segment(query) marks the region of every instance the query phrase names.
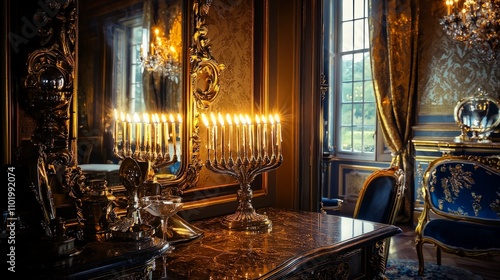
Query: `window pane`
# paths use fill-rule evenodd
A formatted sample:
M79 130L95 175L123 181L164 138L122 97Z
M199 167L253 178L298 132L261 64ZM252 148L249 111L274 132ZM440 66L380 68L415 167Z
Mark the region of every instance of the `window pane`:
M345 21L352 20L353 18L353 4L352 0L346 0L342 1L342 20Z
M341 107L341 125L344 126L351 126L352 124L352 105L350 104L343 104Z
M365 127L366 126L375 126L376 122L376 108L375 103L365 103L364 108L364 116L363 118Z
M353 76L354 81L359 81L363 80L364 68L364 59L363 54L359 53L357 53L354 55L353 66Z
M353 100L353 90L352 83L348 82L349 83L342 83L342 102L352 102Z
M354 0L354 18L356 19L363 18L364 16L364 0Z
M365 32L364 37L364 48L367 49L371 46L368 45L370 45L369 38L369 32L368 21L366 18L364 21L365 26L364 31Z
M372 78L371 67L371 63L370 56L369 52L365 52L364 55L364 80L371 80Z
M353 21L349 21L347 22L342 23L342 51L346 52L347 51L352 51L353 49L353 37L352 35L354 31Z
M375 102L375 100L373 88L373 82L371 81L366 81L368 82L364 82L364 101L367 102Z
M364 142L363 146L363 151L366 153L374 153L375 151L375 141L376 137L375 136L375 129L372 127L365 127L364 135L363 138Z
M354 104L353 107L353 114L354 116L353 121L353 125L356 127L360 126L360 128L363 124L363 104Z
M357 50L364 49L365 35L364 28L365 22L364 18L360 20L355 20L353 25L354 31L354 48L352 49Z
M363 151L363 128L361 127L354 127L353 130L353 137L352 150L355 152L359 152Z
M352 63L352 55L343 55L342 58L342 81L351 81L353 80L353 76L352 69L353 68Z
M340 146L342 151L352 151L352 131L351 127L341 127L341 144Z
M363 82L354 82L353 85L353 101L356 102L362 102L364 98L363 97Z

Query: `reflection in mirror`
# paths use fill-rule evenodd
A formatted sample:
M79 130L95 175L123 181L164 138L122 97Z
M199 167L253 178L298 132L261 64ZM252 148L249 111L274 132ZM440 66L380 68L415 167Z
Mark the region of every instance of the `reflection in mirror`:
M79 10L78 71L78 162L84 172L87 164L98 165L105 164L105 168L117 169L116 165L126 156L151 161L162 180L173 180L179 177L185 165L184 154L182 150L186 122L183 118L186 114L185 59L186 50L185 33L185 16L186 4L181 0L168 0L164 1L150 0L110 1L80 2Z
M486 143L491 142L491 134L500 123L499 111L500 107L500 100L487 94L487 93L479 89L477 93L469 97L461 99L456 106L454 112L455 120L461 129L461 135L455 137L455 142L459 142L472 141Z

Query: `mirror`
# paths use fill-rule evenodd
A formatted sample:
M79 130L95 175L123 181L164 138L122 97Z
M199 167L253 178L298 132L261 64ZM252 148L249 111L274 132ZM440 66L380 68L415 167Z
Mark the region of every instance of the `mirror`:
M454 116L455 120L461 129L461 135L455 138L455 142L463 142L470 141L486 143L491 142L490 134L493 132L500 123L499 111L500 107L500 100L479 89L477 93L469 97L461 99L457 104L454 110Z
M158 162L156 170L158 181L163 184L178 183L187 167L187 160L190 156L187 140L189 121L187 105L189 97L188 88L188 24L188 1L176 0L136 0L120 1L106 0L104 1L79 1L77 90L78 96L78 132L77 143L78 163L83 169L86 164L107 164L106 168L116 169L121 156L133 153L150 151L149 158L155 153L153 162ZM151 135L156 138L149 141L151 149L145 147ZM136 128L136 123L142 124L140 134ZM167 152L169 163L165 165ZM108 182L112 185L120 182ZM122 121L124 125L117 127ZM147 133L146 126L150 128ZM126 129L130 125L131 129Z

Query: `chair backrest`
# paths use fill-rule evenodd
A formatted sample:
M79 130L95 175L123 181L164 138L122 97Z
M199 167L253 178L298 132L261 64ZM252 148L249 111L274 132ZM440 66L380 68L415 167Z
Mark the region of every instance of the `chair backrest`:
M391 167L386 169L378 170L369 176L364 183L360 192L359 197L354 212L354 218L375 222L387 224L395 224L397 214L401 204L405 187L405 179L406 177L403 170L397 167Z
M497 223L500 218L500 158L497 156L489 156L485 157L475 156L445 156L432 161L425 171L423 181L425 206L437 215L452 219L465 220L487 223L492 221Z

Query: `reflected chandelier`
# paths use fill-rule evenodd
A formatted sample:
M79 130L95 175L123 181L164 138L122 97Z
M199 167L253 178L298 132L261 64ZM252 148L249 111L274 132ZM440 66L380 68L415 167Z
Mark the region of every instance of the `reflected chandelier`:
M145 48L141 47L139 60L143 68L148 71L155 72L160 72L166 76L172 78L174 78L178 76L180 68L179 61L179 54L175 45L175 44L160 34L159 28L154 28L154 37L148 51L144 53L144 49Z
M477 48L480 52L486 56L487 60L495 60L499 54L500 48L500 0L446 0L446 3L448 12L446 16L440 20L440 23L447 34L454 39L465 43L470 48Z

